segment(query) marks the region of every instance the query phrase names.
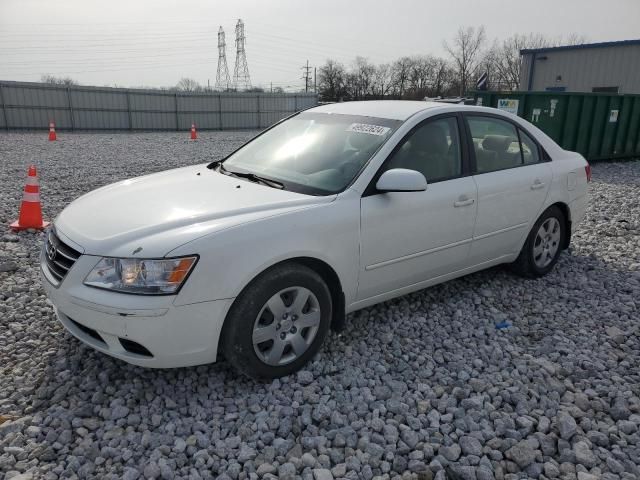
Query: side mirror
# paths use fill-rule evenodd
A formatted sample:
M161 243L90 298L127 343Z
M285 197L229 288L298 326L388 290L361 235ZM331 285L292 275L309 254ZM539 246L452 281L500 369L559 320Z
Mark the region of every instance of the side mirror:
M423 174L415 170L399 168L388 170L381 175L376 184L377 190L383 192L413 192L426 190L427 186L427 182Z

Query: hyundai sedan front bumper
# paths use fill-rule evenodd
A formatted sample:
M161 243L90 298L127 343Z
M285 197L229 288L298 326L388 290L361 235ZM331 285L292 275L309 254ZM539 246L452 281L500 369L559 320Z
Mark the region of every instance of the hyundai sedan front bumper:
M84 343L97 350L132 364L146 367L163 368L190 366L215 362L219 338L225 316L234 299L216 300L176 306L178 295L160 296L137 295L112 292L83 285L84 278L101 258L90 255L80 255L61 280L52 274L47 262L46 248L42 248L41 265L42 283L48 297L52 303L58 319L69 332Z

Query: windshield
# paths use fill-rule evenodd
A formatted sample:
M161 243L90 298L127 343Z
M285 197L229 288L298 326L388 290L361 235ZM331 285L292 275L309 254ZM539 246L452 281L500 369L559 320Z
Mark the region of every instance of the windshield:
M401 122L397 120L325 113L306 112L295 116L270 129L228 157L224 162L224 168L229 172L253 173L267 179L275 180L283 184L286 189L302 193L317 194L328 194L340 192L349 185L381 145L386 141Z

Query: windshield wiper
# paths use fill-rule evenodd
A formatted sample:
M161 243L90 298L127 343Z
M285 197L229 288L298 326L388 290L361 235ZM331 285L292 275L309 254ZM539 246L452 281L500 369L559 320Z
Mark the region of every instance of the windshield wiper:
M241 178L247 179L256 183L260 183L271 187L279 189L284 189L284 184L280 182L256 175L256 174L248 172L242 172L232 171L225 168L221 162L219 165L219 171L225 174Z

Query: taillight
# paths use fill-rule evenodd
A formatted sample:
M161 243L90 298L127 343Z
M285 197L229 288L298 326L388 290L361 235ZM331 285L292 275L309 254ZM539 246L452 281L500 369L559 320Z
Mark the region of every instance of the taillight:
M591 182L592 175L591 171L591 167L588 163L584 168L585 168L586 178L587 178L587 182Z

